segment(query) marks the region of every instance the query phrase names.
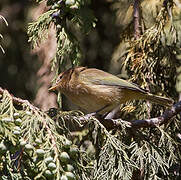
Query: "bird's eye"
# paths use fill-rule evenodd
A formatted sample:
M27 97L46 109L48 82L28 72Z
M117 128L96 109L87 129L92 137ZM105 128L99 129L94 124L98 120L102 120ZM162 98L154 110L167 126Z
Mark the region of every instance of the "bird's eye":
M60 80L61 80L63 76L62 75L58 77L56 81L57 84Z

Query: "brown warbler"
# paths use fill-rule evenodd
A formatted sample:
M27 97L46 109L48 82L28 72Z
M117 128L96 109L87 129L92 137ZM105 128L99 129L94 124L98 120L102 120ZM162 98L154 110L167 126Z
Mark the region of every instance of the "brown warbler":
M103 113L109 112L120 106L120 104L125 103L130 100L138 100L142 99L146 100L165 106L172 106L174 100L167 98L154 95L141 88L136 85L119 78L109 73L93 68L80 67L76 67L67 70L67 71L61 73L58 77L55 84L48 90L57 90L64 94L68 98L74 103L89 113L99 111L100 114L105 114Z

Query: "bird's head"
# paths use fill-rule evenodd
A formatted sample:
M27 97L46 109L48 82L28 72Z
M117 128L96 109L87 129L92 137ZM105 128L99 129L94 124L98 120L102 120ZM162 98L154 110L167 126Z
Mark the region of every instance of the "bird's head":
M60 74L58 76L56 80L55 84L51 85L53 86L48 89L50 91L54 91L62 88L70 79L72 71L72 67L71 69L66 70L68 71L63 72Z
M67 84L71 81L69 80L73 80L74 82L74 83L77 81L74 81L74 79L78 76L80 72L86 69L85 67L74 67L76 68L71 68L61 73L56 80L55 84L51 87L50 86L49 91L61 90L67 87Z

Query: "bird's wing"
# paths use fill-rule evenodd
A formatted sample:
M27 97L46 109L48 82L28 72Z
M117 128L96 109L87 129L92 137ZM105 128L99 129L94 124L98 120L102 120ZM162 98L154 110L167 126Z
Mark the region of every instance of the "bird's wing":
M147 91L141 88L135 84L129 82L125 80L118 78L118 77L98 69L90 68L92 69L85 69L85 70L81 72L79 76L84 83L87 84L92 85L90 84L99 85L116 86L120 88L123 88L140 91L144 93Z

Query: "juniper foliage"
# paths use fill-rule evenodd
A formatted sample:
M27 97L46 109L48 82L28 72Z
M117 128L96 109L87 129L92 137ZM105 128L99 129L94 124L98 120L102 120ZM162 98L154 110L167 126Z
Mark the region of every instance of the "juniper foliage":
M1 15L0 14L0 19L2 19L6 25L7 27L8 25L8 23L5 18ZM0 47L0 48L3 53L5 53L4 49L3 48L1 44ZM3 35L1 33L0 35L0 39L3 39Z
M63 179L67 178L88 180L89 179L131 179L140 172L143 179L169 179L178 178L179 174L177 169L180 165L181 154L179 133L181 126L179 115L172 120L169 124L159 127L143 129L131 129L126 121L120 120L121 129L108 131L97 119L92 117L84 122L79 119L84 114L76 111L63 112L57 109L51 109L47 112L43 112L26 101L22 101L18 104L8 92L3 91L0 101L0 151L2 155L0 158L0 173L3 179ZM127 36L125 30L122 40L128 40L129 46L122 61L127 70L130 79L140 84L144 87L152 91L158 92L163 95L168 95L174 98L178 95L174 85L177 77L175 72L179 65L179 50L180 39L178 35L180 32L174 20L174 16L170 14L175 8L172 0L164 1L159 12L157 13L154 25L148 28L140 34L139 39L133 40L133 32L129 32L129 36ZM89 6L91 2L86 0L80 1L64 1L48 0L46 5L50 8L38 18L36 22L31 23L28 28L29 40L35 48L47 36L48 30L52 25L56 28L57 36L57 51L52 62L52 70L56 71L56 76L68 63L74 66L78 65L82 57L78 33L81 33L85 35L95 27L96 20ZM155 105L151 106L146 102L134 102L123 108L122 117L128 121L134 119L154 117L162 113L164 109ZM127 6L131 7L131 3Z

